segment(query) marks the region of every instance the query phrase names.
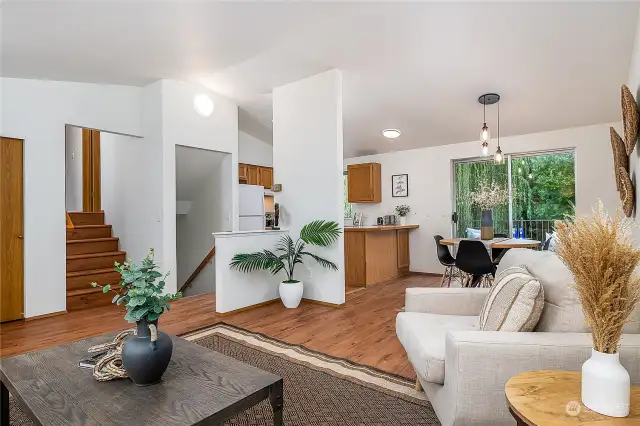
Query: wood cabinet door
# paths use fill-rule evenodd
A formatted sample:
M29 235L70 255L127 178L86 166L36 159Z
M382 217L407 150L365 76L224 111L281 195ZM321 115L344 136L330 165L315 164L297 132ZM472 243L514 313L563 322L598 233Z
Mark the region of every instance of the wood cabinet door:
M397 232L397 261L398 269L408 268L410 264L409 241L409 229L398 229Z
M348 201L352 203L374 203L381 202L381 169L379 163L365 163L361 164L349 165L347 169L348 177Z
M250 185L258 185L260 184L259 179L259 173L258 166L251 165L247 165L247 183Z
M248 166L245 164L239 163L239 181L244 182L246 182L248 179L248 174L247 170Z
M264 188L270 189L273 185L273 169L269 167L261 167L259 168L260 178L260 184L264 186Z

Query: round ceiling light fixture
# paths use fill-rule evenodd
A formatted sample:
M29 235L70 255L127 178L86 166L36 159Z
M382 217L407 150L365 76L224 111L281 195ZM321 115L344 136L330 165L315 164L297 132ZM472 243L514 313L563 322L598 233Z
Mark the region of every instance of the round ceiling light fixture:
M382 131L383 136L387 138L392 139L398 138L401 134L401 133L399 130L395 129L386 129Z
M204 117L210 116L214 110L214 103L208 95L204 94L199 94L194 97L194 107L199 114Z

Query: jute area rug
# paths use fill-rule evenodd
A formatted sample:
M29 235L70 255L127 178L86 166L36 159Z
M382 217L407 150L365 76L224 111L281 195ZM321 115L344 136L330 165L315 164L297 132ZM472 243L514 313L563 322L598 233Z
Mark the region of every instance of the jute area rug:
M366 366L310 350L302 346L288 344L266 336L222 323L181 336L188 340L284 378L284 421L285 425L316 426L339 425L343 426L412 425L440 425L430 404L424 394L415 391L413 381ZM229 420L224 425L273 425L271 408L266 400ZM11 400L11 425L32 426L31 422L20 410Z

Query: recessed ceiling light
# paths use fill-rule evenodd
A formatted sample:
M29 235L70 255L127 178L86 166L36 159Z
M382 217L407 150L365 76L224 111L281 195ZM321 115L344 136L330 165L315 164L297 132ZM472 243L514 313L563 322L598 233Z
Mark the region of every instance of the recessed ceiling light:
M205 117L207 117L211 115L214 109L214 104L210 97L205 94L199 94L194 97L194 107L199 114Z
M395 129L386 129L382 131L383 136L387 138L392 139L398 138L401 134L401 133L399 130Z

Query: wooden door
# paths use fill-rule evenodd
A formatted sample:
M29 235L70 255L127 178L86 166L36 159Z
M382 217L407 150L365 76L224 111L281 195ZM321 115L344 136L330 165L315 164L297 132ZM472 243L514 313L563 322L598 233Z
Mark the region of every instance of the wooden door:
M250 185L260 185L258 166L252 165L248 165L247 168L247 183Z
M97 212L101 210L101 193L100 170L100 131L88 129L82 128L82 149L83 167L82 171L83 187L83 212Z
M269 167L261 167L259 168L260 178L260 184L264 186L264 188L270 189L273 185L273 169Z
M23 217L24 213L23 198L23 140L1 137L0 142L0 280L0 322L15 320L24 318L24 266Z
M397 232L397 259L398 269L408 269L410 264L409 241L409 229L398 229Z

